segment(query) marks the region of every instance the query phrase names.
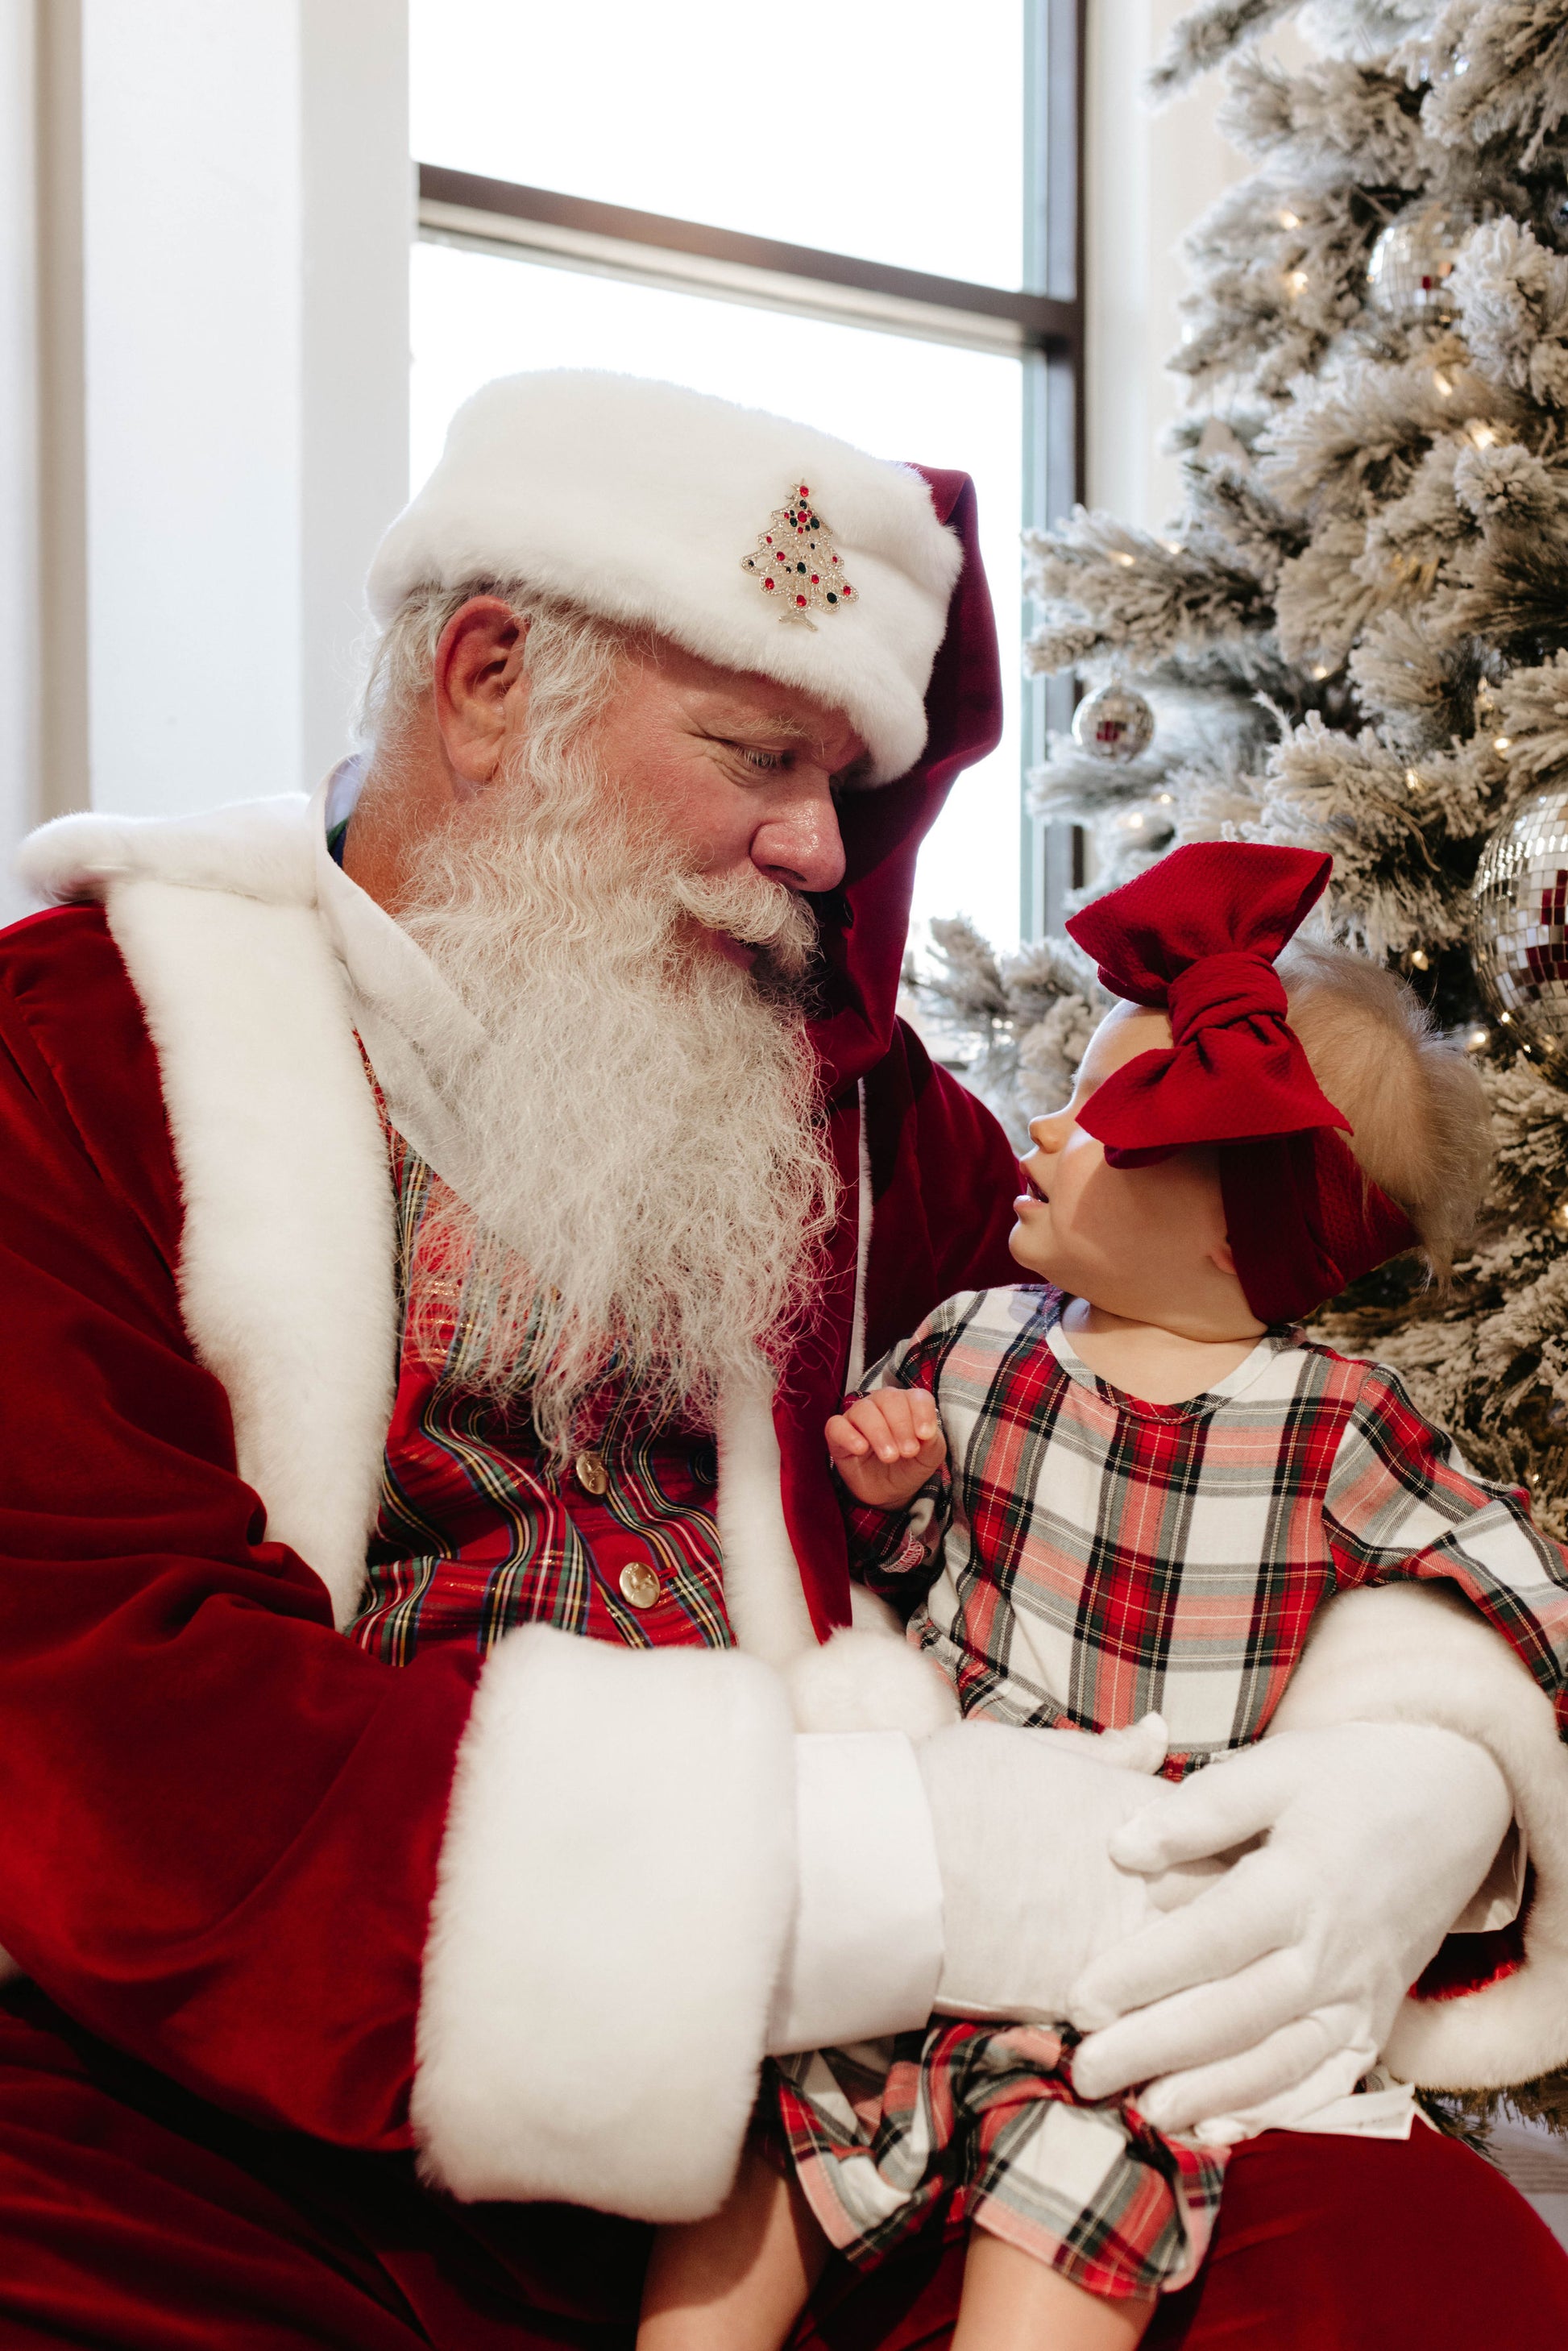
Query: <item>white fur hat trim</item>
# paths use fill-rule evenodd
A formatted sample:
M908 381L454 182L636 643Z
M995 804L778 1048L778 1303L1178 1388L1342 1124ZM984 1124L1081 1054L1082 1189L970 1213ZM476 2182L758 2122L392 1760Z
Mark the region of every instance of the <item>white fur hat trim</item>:
M875 782L895 779L914 765L926 740L924 699L963 554L956 536L938 522L923 477L813 429L676 386L606 372L558 371L497 379L472 396L454 415L441 462L381 543L367 580L371 611L384 625L412 590L483 579L524 580L539 592L570 600L610 620L651 629L720 666L768 675L845 714L867 743ZM773 514L802 482L856 592L852 602L811 614L813 626L790 625L744 564Z

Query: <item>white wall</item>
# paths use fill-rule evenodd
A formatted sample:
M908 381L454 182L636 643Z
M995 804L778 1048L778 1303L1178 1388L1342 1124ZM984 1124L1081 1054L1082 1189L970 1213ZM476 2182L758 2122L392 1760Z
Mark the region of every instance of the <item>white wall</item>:
M192 0L84 0L83 94L90 791L94 805L143 814L296 788L300 780L302 682L297 651L300 568L303 358L299 261L303 211L298 32L294 6Z
M0 266L0 755L6 835L71 805L153 813L308 786L340 754L362 618L359 587L376 537L407 494L408 255L413 193L408 158L405 0L13 0L0 38L0 163L7 197ZM18 653L36 612L36 643Z
M1183 399L1184 380L1166 373L1163 361L1181 339L1177 301L1186 279L1178 247L1182 235L1229 183L1245 175L1251 166L1220 139L1212 123L1219 84L1210 78L1159 112L1152 113L1143 94L1144 78L1188 0L1090 0L1085 178L1087 342L1086 503L1156 531L1179 507L1178 464L1158 449L1160 434Z

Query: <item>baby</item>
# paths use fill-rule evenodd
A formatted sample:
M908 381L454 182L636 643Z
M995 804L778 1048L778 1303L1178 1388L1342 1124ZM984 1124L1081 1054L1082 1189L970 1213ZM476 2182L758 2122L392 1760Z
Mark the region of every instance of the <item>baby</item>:
M1290 850L1215 843L1179 850L1069 925L1122 1003L1096 1030L1066 1108L1034 1123L1010 1248L1033 1281L951 1299L889 1353L827 1427L859 1579L914 1609L909 1635L950 1680L964 1711L1020 1725L1122 1731L1158 1710L1175 1778L1262 1735L1303 1647L1314 1612L1337 1588L1395 1577L1442 1577L1500 1623L1564 1567L1512 1491L1477 1480L1388 1371L1305 1341L1298 1321L1373 1267L1417 1246L1439 1276L1475 1213L1490 1156L1486 1110L1477 1078L1392 974L1323 946L1287 944L1327 883L1329 860ZM1163 2136L1127 2097L1092 2103L1073 2090L1071 2023L942 2018L895 2041L782 2060L765 2084L752 2144L729 2201L713 2220L660 2234L644 2298L641 2351L777 2351L833 2250L867 2267L924 2227L969 2231L957 2351L1092 2351L1139 2340L1162 2293L1186 2283L1202 2262L1221 2193L1224 2131Z

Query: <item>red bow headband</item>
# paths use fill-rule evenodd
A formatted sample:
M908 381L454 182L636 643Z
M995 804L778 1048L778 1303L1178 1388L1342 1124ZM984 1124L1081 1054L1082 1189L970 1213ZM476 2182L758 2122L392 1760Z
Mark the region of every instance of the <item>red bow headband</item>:
M1295 1321L1419 1238L1404 1212L1365 1176L1338 1132L1350 1123L1322 1092L1286 1017L1287 999L1273 962L1326 886L1333 862L1327 855L1264 845L1205 842L1177 849L1127 884L1092 903L1067 923L1068 933L1097 960L1102 985L1120 998L1168 1010L1174 1043L1138 1056L1103 1081L1079 1114L1079 1124L1103 1142L1111 1165L1148 1165L1191 1144L1218 1144L1228 1238L1247 1302L1264 1323Z

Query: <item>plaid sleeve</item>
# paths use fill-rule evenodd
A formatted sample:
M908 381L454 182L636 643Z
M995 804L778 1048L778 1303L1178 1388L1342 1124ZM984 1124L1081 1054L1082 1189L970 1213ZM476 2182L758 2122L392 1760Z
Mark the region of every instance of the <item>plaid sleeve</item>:
M1394 1373L1370 1365L1337 1451L1324 1499L1325 1528L1340 1583L1367 1584L1400 1580L1447 1580L1514 1646L1556 1706L1560 1727L1568 1737L1568 1562L1561 1547L1535 1529L1523 1489L1482 1479L1469 1468L1452 1438L1423 1418Z
M904 1509L892 1512L858 1501L834 1476L846 1524L851 1576L872 1590L899 1595L909 1605L911 1579L918 1574L923 1586L939 1551L950 1512L951 1465L947 1459ZM884 1386L922 1387L935 1398L940 1426L939 1376L946 1347L972 1295L967 1293L941 1304L909 1338L899 1342L867 1373L855 1395L866 1395Z

